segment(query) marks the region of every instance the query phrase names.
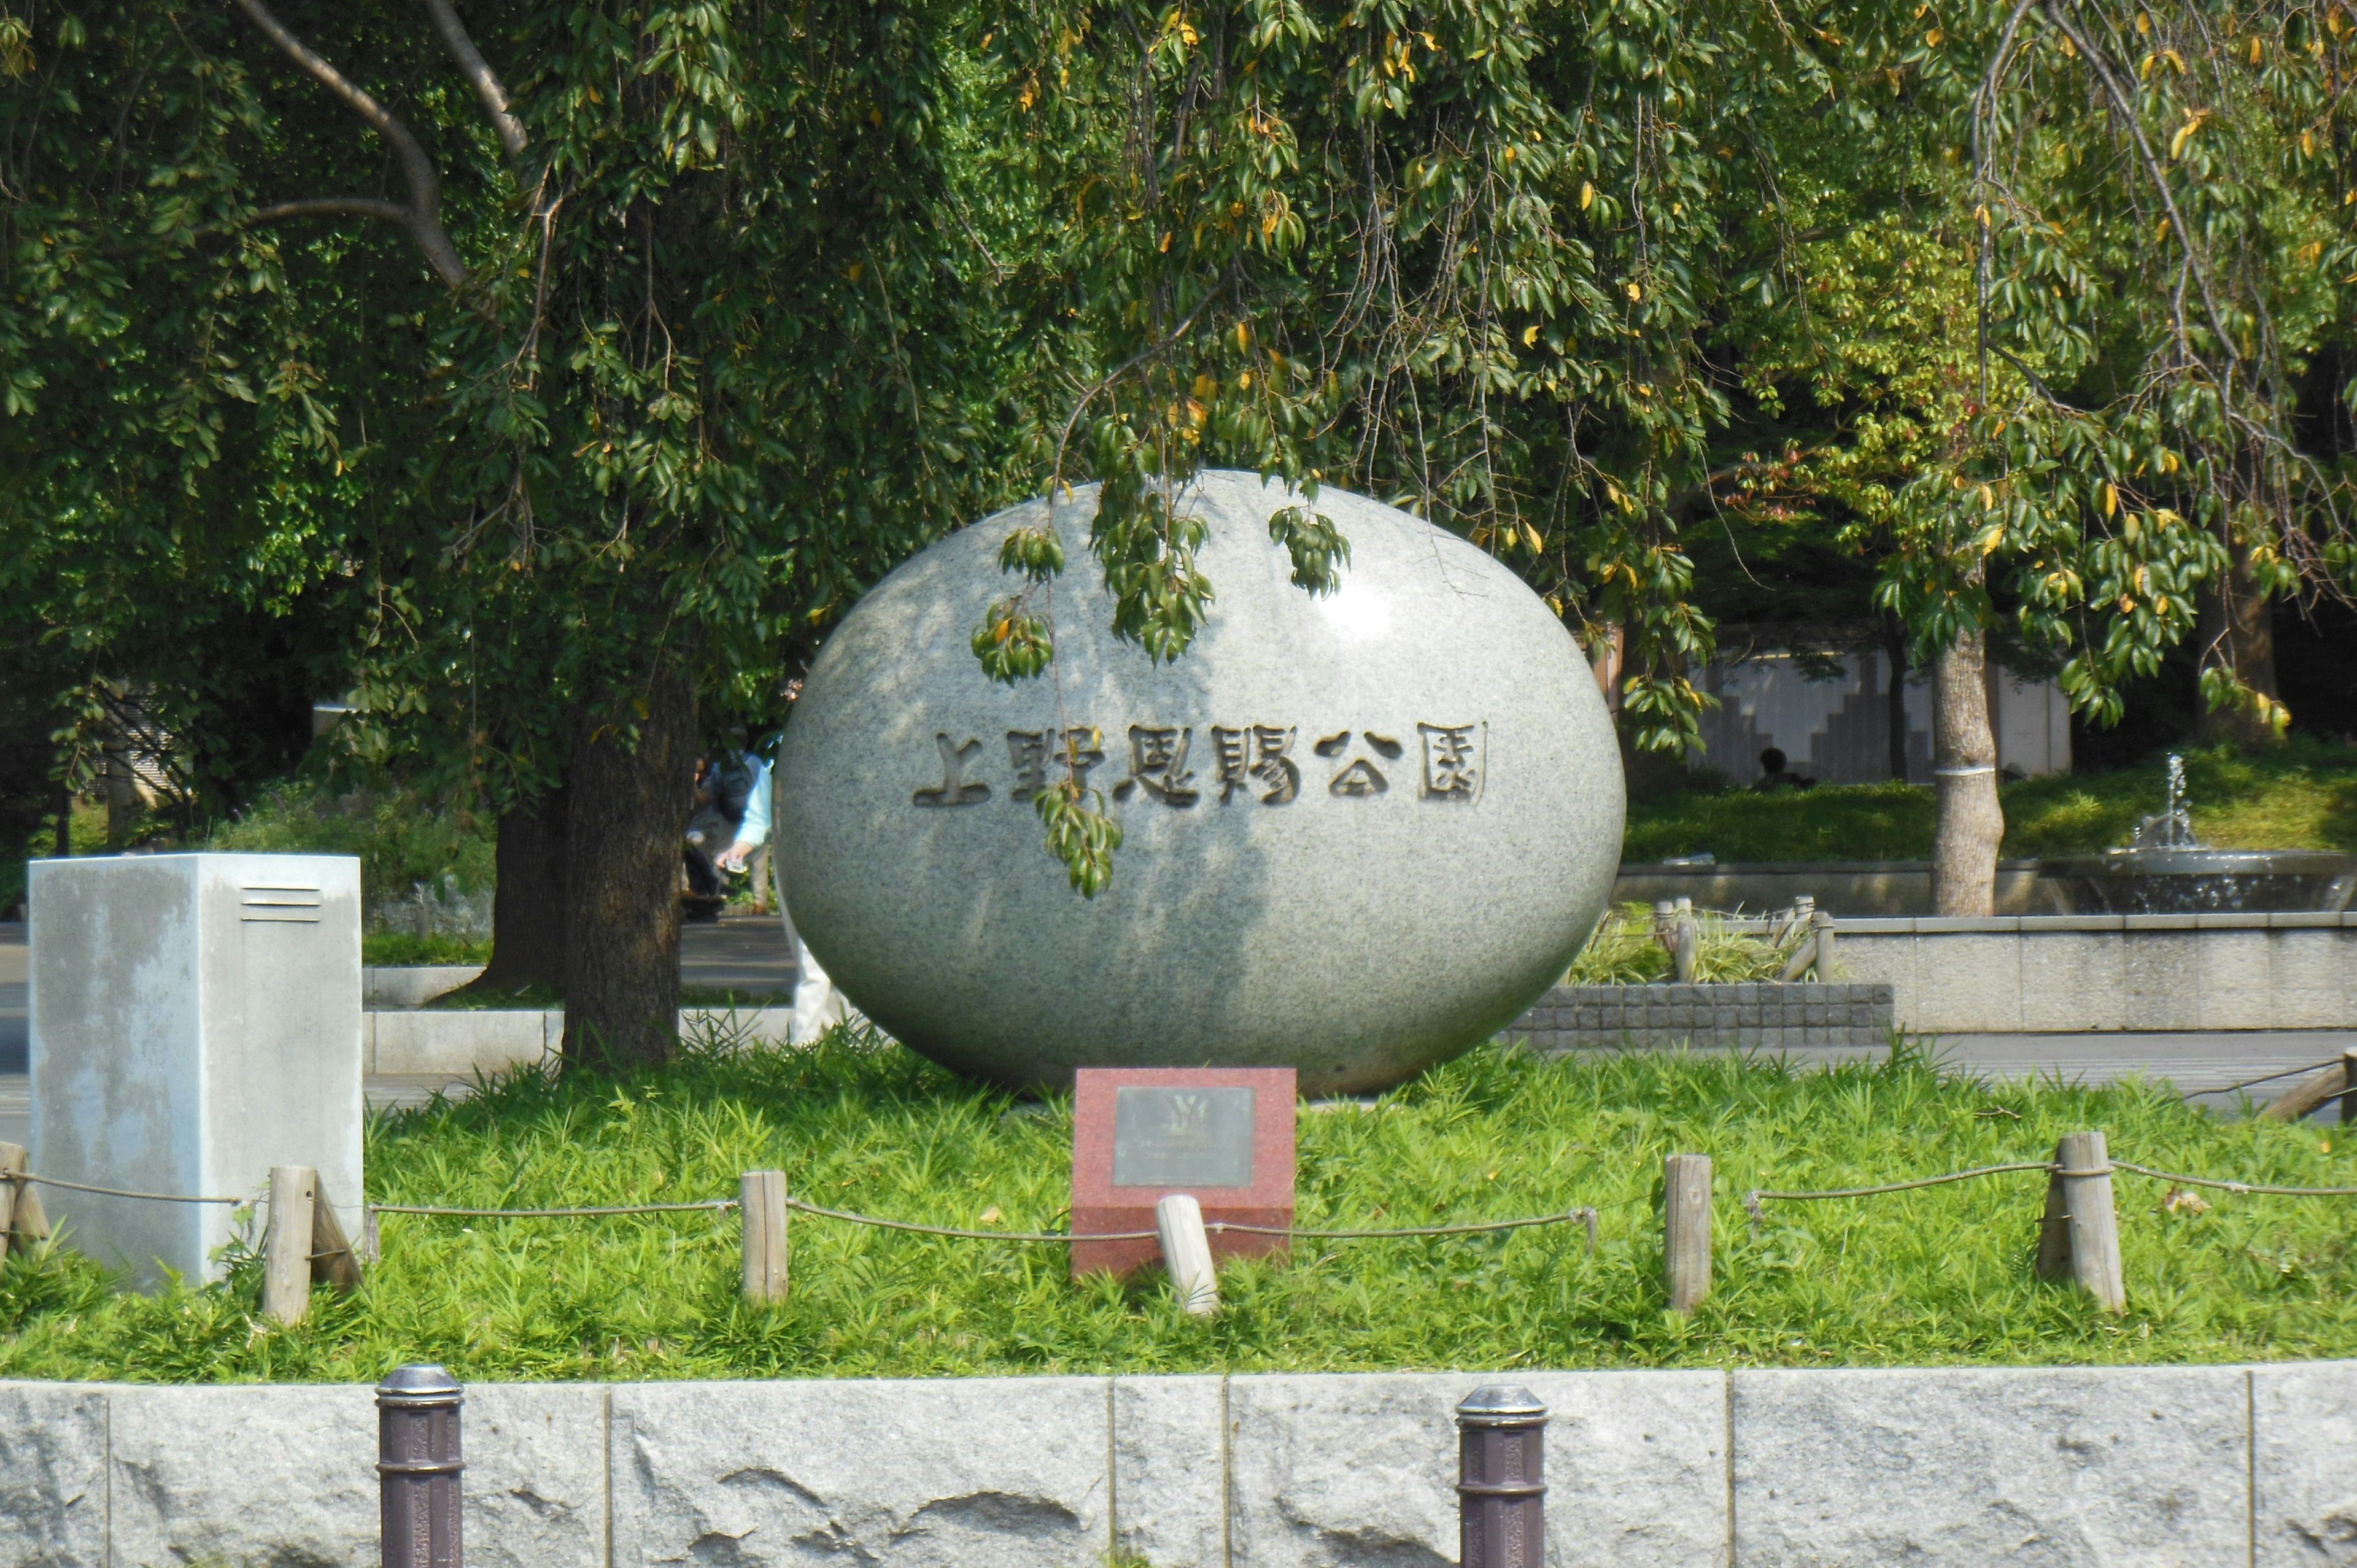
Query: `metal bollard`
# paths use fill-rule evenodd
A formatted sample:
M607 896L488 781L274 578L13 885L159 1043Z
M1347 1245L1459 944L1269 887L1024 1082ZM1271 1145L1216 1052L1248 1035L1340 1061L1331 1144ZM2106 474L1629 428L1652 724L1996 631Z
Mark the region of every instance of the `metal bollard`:
M463 1568L461 1518L461 1410L464 1389L438 1365L411 1365L395 1369L376 1390L380 1425L381 1548L382 1568Z
M1477 1389L1456 1408L1459 1434L1460 1563L1463 1568L1544 1568L1545 1551L1544 1521L1544 1433L1547 1411L1528 1391L1518 1386L1491 1385Z

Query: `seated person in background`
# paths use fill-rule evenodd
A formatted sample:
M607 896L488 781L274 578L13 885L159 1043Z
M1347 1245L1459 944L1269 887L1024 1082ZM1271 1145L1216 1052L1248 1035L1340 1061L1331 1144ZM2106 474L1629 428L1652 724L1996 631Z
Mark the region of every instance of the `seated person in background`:
M723 874L743 874L745 857L767 842L770 820L769 764L757 754L741 748L717 757L699 758L692 813L687 827L684 864L690 890L683 909L688 919L717 919L728 888Z
M1787 771L1787 755L1779 748L1771 746L1763 750L1760 759L1763 776L1751 786L1755 790L1770 791L1785 789L1807 789L1813 788L1816 779Z

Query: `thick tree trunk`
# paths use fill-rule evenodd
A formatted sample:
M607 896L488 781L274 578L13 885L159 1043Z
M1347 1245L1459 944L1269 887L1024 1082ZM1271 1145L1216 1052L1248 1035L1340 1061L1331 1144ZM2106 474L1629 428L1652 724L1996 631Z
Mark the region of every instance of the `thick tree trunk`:
M1888 735L1888 764L1891 779L1903 782L1909 775L1909 722L1906 706L1905 691L1909 652L1908 642L1903 631L1894 628L1886 636L1884 651L1890 671L1885 694Z
M515 807L501 815L498 824L491 958L483 973L463 990L472 993L513 993L533 987L563 988L567 944L567 792L561 788L531 805Z
M685 826L691 806L697 733L694 689L682 662L666 657L641 693L613 693L608 701L585 703L577 719L568 784L565 1059L567 1065L617 1071L666 1062L675 1046L679 993L678 882ZM639 718L637 745L624 744L622 718Z
M2272 600L2258 584L2249 564L2249 547L2239 543L2233 548L2228 573L2204 598L2199 632L2203 653L2201 668L2230 664L2244 684L2270 700L2279 699L2276 662ZM2274 743L2281 737L2259 715L2241 705L2212 711L2198 696L2201 737L2206 741L2229 740L2244 746Z
M1996 745L1990 717L1986 672L1986 637L1975 631L1941 652L1933 667L1936 824L1932 871L1933 910L1939 916L1987 916L1993 914L1996 865L2004 828L1997 789Z

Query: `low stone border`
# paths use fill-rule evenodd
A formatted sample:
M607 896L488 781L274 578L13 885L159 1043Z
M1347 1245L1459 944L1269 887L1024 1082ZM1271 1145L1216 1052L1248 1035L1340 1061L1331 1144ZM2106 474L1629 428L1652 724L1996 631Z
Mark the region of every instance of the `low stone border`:
M366 1011L361 1015L363 1075L470 1077L477 1069L488 1073L539 1060L558 1051L565 1028L562 1010L428 1008ZM692 1037L706 1027L764 1044L787 1044L792 1014L791 1006L734 1009L688 1008L679 1012L681 1032Z
M2357 911L1956 918L1922 917L1838 921L1835 965L1839 979L1889 985L1898 1024L1918 1033L2081 1033L2093 1031L2346 1030L2357 1027ZM2336 1044L2318 1055L2338 1055Z
M470 1386L465 1413L468 1561L478 1568L612 1568L659 1563L770 1564L838 1559L894 1568L1099 1568L1116 1551L1162 1568L1440 1568L1455 1561L1453 1404L1482 1380L1523 1382L1548 1404L1548 1561L1555 1568L1873 1564L1975 1567L1996 1562L2271 1567L2351 1563L2357 1536L2357 1361L2213 1368L1546 1372ZM0 1382L0 1563L54 1568L165 1568L191 1562L373 1563L377 1525L373 1409L365 1387L188 1387Z
M1893 989L1887 984L1746 983L1724 983L1556 986L1503 1032L1540 1050L1619 1047L1667 1049L1688 1046L1772 1050L1807 1047L1875 1047L1888 1045L1893 1020Z

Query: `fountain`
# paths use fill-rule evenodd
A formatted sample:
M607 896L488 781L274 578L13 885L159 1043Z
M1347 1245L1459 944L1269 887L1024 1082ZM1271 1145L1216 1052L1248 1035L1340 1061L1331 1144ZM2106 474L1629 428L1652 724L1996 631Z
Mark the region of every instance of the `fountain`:
M2169 755L2164 811L2140 820L2129 844L2095 854L2042 860L2040 875L2057 881L2073 912L2138 914L2289 911L2346 908L2357 886L2349 856L2332 852L2302 850L2242 851L2204 847L2195 836L2186 801L2182 756Z

